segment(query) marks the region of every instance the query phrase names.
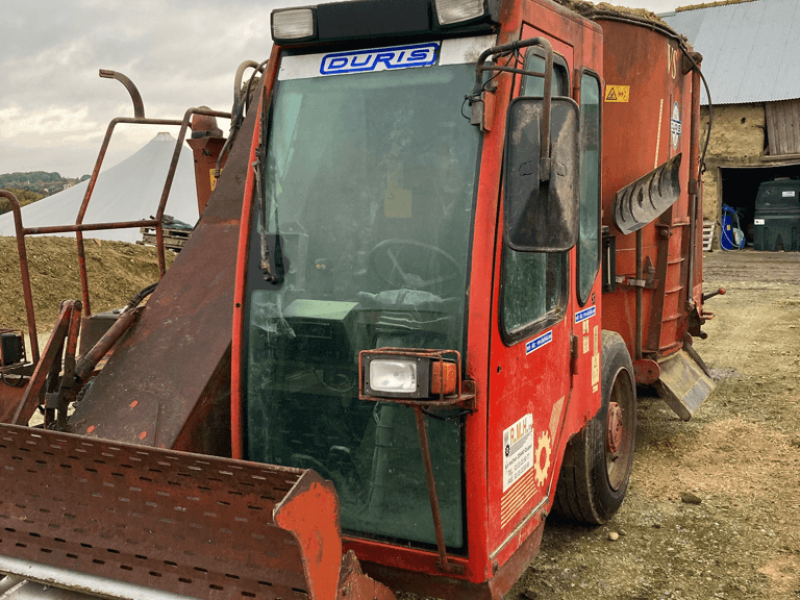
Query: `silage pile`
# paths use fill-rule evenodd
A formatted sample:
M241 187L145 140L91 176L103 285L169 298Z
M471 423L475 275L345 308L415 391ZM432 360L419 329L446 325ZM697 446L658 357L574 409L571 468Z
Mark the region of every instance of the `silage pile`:
M97 241L90 239L85 241L87 267L92 314L125 306L130 298L146 286L159 280L155 248L110 241ZM76 242L73 238L45 237L26 237L26 243L37 328L41 332L51 330L56 319L60 302L66 299L81 299L81 293ZM0 236L0 328L27 329L16 238ZM171 264L175 254L167 251L167 265Z

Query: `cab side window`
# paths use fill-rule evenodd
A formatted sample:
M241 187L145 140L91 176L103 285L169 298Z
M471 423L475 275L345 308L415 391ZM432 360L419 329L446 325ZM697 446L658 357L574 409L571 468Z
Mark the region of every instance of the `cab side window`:
M519 252L504 246L501 270L501 296L500 300L501 328L506 343L514 343L538 330L549 326L562 318L566 306L568 253ZM555 54L552 96L569 96L569 79L566 60ZM523 76L520 92L521 96L542 97L544 92L544 78L536 76ZM525 70L542 73L545 68L544 53L540 48L528 48L525 60Z
M569 77L566 61L560 55L554 54L554 75L552 85L552 96L570 96ZM520 96L537 97L544 97L544 78L536 76L523 76L520 91ZM533 72L543 73L545 69L545 62L544 51L538 47L532 47L527 50L525 61L525 70Z
M581 110L580 169L580 221L577 269L577 280L578 299L581 305L586 304L598 272L600 255L599 232L600 208L600 106L600 81L594 74L584 73L581 78L580 106Z

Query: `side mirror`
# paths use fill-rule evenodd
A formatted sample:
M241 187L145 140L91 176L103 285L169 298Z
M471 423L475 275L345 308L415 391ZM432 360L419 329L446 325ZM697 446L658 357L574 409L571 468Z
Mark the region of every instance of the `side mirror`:
M508 111L504 166L504 238L507 245L517 251L556 253L567 251L577 244L579 228L579 107L569 98L552 98L550 109L550 152L542 152L542 125L546 116L545 101L540 98L520 97L512 100Z

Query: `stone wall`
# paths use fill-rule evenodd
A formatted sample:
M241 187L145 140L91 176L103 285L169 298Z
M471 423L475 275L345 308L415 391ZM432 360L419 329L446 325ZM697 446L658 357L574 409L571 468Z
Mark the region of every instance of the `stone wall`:
M765 112L763 103L754 104L721 105L713 107L713 114L712 133L707 153L706 160L722 161L737 165L757 162L764 151L765 143ZM701 142L704 138L708 120L708 107L701 107Z
M753 104L719 105L713 107L713 119L710 142L705 159L707 169L703 176L703 213L704 219L719 221L721 207L722 185L720 169L747 165L759 162L765 148L765 112L763 103ZM701 149L705 139L708 116L708 107L701 107L702 134L700 139Z

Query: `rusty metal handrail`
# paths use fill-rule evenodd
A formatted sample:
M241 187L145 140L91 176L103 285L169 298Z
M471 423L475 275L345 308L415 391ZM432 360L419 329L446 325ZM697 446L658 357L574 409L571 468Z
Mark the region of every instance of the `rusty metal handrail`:
M26 247L24 239L25 234L22 225L21 207L18 200L15 195L10 192L4 190L0 190L0 196L8 199L11 205L14 216L15 230L19 257L24 299L28 324L28 331L30 339L33 362L34 364L38 363L40 356L39 357L38 339L36 335L36 328L31 289Z
M92 231L153 226L156 230L157 252L159 268L159 278L163 278L166 271L165 251L162 220L176 171L184 138L192 116L196 114L230 119L230 113L215 111L205 108L192 107L186 111L182 120L166 119L126 118L115 118L109 124L80 208L74 225L39 227L27 228L23 226L20 203L11 192L0 190L0 196L7 198L12 206L19 257L33 363L37 364L40 358L26 247L24 238L29 235L37 235L75 232L77 240L81 294L85 316L90 316L91 312L83 235L83 231ZM113 133L117 124L132 124L180 126L180 130L156 214L154 218L133 221L84 224L83 221L96 184L97 179Z

